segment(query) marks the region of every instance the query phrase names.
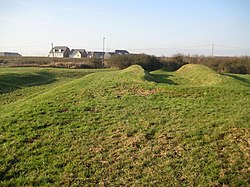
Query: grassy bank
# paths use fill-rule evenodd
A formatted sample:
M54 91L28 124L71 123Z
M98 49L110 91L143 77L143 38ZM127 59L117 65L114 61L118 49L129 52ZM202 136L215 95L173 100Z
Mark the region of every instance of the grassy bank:
M0 97L2 104L0 110L0 185L4 186L19 185L45 185L120 186L220 186L224 185L235 186L246 186L250 183L249 178L249 140L250 136L249 127L250 92L249 87L250 76L231 74L220 75L204 66L196 65L185 66L176 72L170 72L159 70L149 73L144 71L140 66L136 65L123 70L115 71L105 71L93 73L98 70L89 70L19 69L0 69L1 91Z
M61 58L41 57L8 57L0 56L0 67L48 67L67 68L77 69L82 68L102 68L101 61L97 59L81 58Z

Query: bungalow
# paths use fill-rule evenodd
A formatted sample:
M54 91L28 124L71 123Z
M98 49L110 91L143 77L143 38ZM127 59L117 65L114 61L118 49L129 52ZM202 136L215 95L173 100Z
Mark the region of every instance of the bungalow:
M55 46L49 53L49 57L54 57L58 58L69 57L70 49L66 46Z
M70 52L69 57L72 58L82 58L87 57L87 53L85 49L72 49Z
M23 55L18 54L20 53L12 52L0 52L0 56L14 57L19 57Z
M104 56L104 59L108 59L117 54L114 52L106 52Z
M87 55L88 58L95 58L93 57L97 58L102 59L105 54L104 52L100 52L94 51L90 52L90 50Z
M130 53L126 50L115 50L115 53L119 55L128 55Z

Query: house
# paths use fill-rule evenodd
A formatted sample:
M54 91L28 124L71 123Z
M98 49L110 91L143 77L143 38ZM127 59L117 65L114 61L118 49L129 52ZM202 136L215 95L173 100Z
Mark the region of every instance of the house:
M70 52L69 57L72 58L82 58L87 57L87 53L85 49L72 49Z
M70 49L66 46L55 46L49 53L49 57L54 57L58 58L69 57Z
M108 59L117 54L114 52L106 52L104 56L104 59Z
M93 57L101 59L104 57L105 53L103 52L92 51L91 53L89 50L87 57L90 58L95 58Z
M129 52L125 50L117 50L114 52L101 52L93 51L89 51L87 55L88 58L93 58L93 57L101 59L104 57L104 59L108 59L112 57L110 56L119 55L125 55L129 54Z
M12 52L0 52L0 56L14 57L19 57L23 55L18 54L20 53Z
M130 53L126 50L115 50L115 53L119 55L128 55Z

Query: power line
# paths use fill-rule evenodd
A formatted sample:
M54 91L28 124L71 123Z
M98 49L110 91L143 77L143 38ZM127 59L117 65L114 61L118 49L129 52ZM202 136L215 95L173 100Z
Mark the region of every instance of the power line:
M225 48L239 49L241 49L250 50L250 48L245 48L233 46L219 45L216 44L215 46Z
M159 50L176 49L189 49L198 48L207 47L211 47L211 44L207 44L203 45L199 45L185 46L170 47L170 46L163 47L149 48L126 48L129 50ZM37 47L41 47L48 46L48 44L41 44L37 45L31 45L15 46L0 46L2 48L24 48ZM230 46L217 44L213 44L215 48L216 47L227 48L237 49L241 49L250 50L250 48L247 48L235 46ZM71 46L74 47L74 48L77 47L83 48L82 46ZM111 48L109 49L113 49L115 48Z
M172 47L168 47L154 48L128 48L128 50L161 50L176 49L191 49L195 48L208 47L212 45L207 44L205 45L190 46L186 46Z
M182 49L189 48L187 49L195 48L208 47L212 45L208 44L205 44L207 45L201 45L193 46L179 47L175 48L178 49Z

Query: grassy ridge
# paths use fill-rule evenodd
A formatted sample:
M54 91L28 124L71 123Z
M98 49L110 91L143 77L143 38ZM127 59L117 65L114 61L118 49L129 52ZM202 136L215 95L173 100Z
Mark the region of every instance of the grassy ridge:
M205 86L213 85L222 83L227 81L227 77L224 77L220 75L206 66L193 64L183 65L179 70L176 71L176 75L177 75L182 78L188 80L188 82L194 85Z
M204 80L197 82L190 81L189 75L190 71L172 73L161 71L155 71L150 74L146 72L139 66L133 66L127 69L120 71L101 72L87 75L81 78L71 79L61 78L61 83L44 85L44 89L31 97L9 101L1 111L0 128L0 185L79 185L92 186L96 185L117 186L121 185L128 186L157 185L210 186L227 185L236 186L249 184L248 170L249 164L249 105L249 76L232 75L228 76L218 76L229 80L221 82L219 86L212 84L204 84ZM1 94L2 98L16 97L15 92L24 94L29 88L31 93L33 87L26 87L12 92ZM199 67L203 73L207 70ZM42 86L35 86L35 90Z

